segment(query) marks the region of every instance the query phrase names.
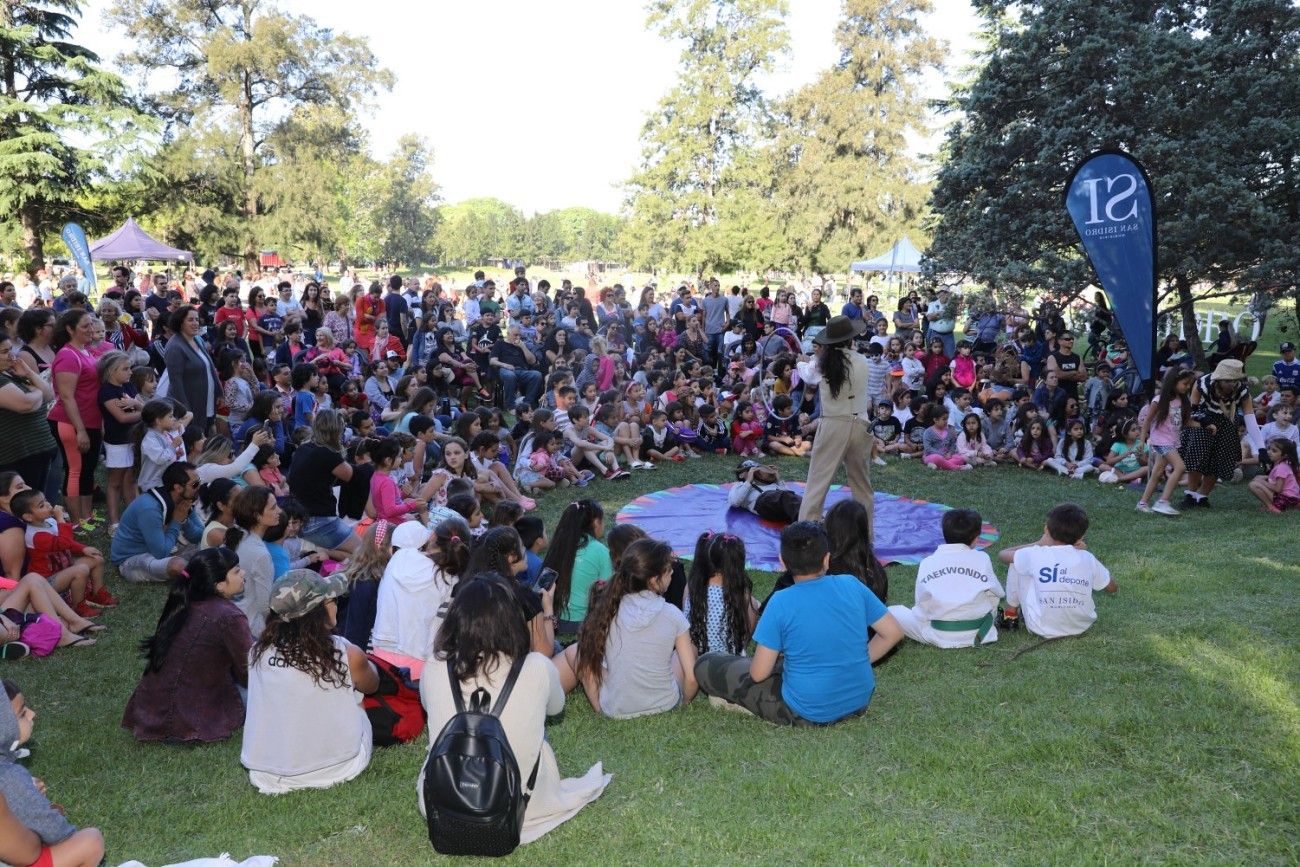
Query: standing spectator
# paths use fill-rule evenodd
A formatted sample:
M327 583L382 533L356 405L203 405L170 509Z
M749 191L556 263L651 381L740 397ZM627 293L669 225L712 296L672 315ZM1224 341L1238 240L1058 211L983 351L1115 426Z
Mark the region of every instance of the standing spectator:
M716 278L708 282L708 293L702 301L704 316L704 329L708 345L708 359L715 368L721 368L724 359L723 350L723 340L729 320L729 301L720 295L720 287Z
M391 275L388 281L388 294L383 298L384 310L390 335L396 336L404 343L410 339L410 326L411 314L410 307L406 299L402 294L403 281L399 275Z
M216 400L222 389L214 363L198 337L201 327L198 311L191 307L182 307L171 315L170 325L173 335L166 345L164 356L169 383L167 396L181 403L192 414L187 429L205 435L215 414Z
M48 414L50 428L63 453L65 502L73 525L87 524L92 516L92 493L95 471L99 462L102 433L102 416L98 403L99 380L95 360L87 350L95 333L95 317L83 309L73 309L59 318L53 343L58 349L52 368L57 401Z
M47 409L54 399L54 392L49 384L36 370L30 356L24 353L11 355L11 342L6 335L0 334L0 471L16 471L37 490L44 490L46 477L57 448L51 429L45 418Z

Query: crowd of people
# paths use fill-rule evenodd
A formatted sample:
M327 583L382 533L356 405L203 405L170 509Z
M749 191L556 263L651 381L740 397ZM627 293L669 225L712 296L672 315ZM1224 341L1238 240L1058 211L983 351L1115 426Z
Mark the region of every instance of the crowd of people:
M1162 383L1153 401L1140 401L1127 348L1110 321L1087 333L1101 348L1088 369L1055 305L1006 312L941 291L903 296L890 317L855 287L841 305L831 292L682 286L673 291L553 287L517 269L501 296L481 271L462 291L394 276L383 283L278 274L136 275L121 265L94 305L73 276L18 310L12 285L0 284L0 429L0 564L11 579L0 585L0 658L94 645L102 613L118 604L104 577L169 586L155 632L144 640L145 670L122 722L141 741L206 742L241 734L250 783L266 794L336 785L365 771L376 739L362 697L380 695L397 670L415 688L434 734L479 690L513 696L500 718L521 769L536 768L521 839L534 840L599 796L611 778L598 763L580 778L562 778L542 727L579 685L595 711L614 720L673 710L704 691L714 703L782 724L826 725L864 712L875 684L871 666L905 636L943 647L974 646L1020 624L1044 638L1081 633L1096 617L1091 594L1116 585L1083 545L1088 518L1076 505L1053 508L1037 543L1002 552L1009 566L1005 592L987 556L973 549L981 519L967 509L946 513L943 545L922 567L914 607L888 606L885 577L872 552L869 465L914 458L939 471L1009 466L1142 488L1137 509L1177 515L1170 499L1186 479L1185 505L1205 505L1217 482L1252 473L1249 489L1270 512L1300 507L1293 414L1300 367L1290 343L1255 397L1239 360L1226 357L1200 375L1176 340L1161 349ZM731 503L788 524L780 543L785 572L761 605L745 570L744 542L729 534L702 533L688 575L666 546L632 525L608 526L596 498L573 500L550 530L530 512L555 488L603 485L708 454L743 457ZM50 820L12 760L0 770L0 796L43 845L89 860L99 837ZM806 497L793 497L764 458L811 455ZM854 497L821 515L825 492L838 466L847 466ZM18 686L5 683L20 734L28 711ZM107 553L81 541L101 526L112 536ZM1051 602L1035 576L1054 569Z

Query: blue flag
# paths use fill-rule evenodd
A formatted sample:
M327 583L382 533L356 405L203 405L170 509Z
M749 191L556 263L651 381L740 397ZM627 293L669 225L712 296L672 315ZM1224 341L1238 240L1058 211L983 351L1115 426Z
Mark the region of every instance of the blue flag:
M85 278L87 279L92 290L96 288L96 279L86 236L82 227L74 223L67 223L63 228L61 236Z
M1092 154L1076 168L1066 187L1065 204L1091 263L1126 340L1135 365L1144 380L1152 379L1154 367L1157 251L1156 244L1156 218L1149 179L1141 165L1129 154L1116 150L1105 150Z

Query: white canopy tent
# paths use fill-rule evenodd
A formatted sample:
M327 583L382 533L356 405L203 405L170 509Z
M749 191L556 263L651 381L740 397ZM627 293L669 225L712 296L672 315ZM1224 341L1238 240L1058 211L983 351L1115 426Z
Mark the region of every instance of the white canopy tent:
M851 263L850 272L883 271L891 275L895 273L919 273L921 254L908 238L904 237L893 245L889 252L871 259Z

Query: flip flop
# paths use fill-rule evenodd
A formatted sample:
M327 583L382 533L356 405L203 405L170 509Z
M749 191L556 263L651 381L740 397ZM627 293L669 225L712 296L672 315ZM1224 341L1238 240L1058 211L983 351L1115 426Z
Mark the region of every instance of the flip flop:
M95 639L84 637L79 637L74 640L66 644L58 645L62 648L69 648L79 646L93 646L97 643Z
M75 636L85 636L87 633L96 634L106 631L107 627L101 624L92 623L87 626L79 630L71 630Z

